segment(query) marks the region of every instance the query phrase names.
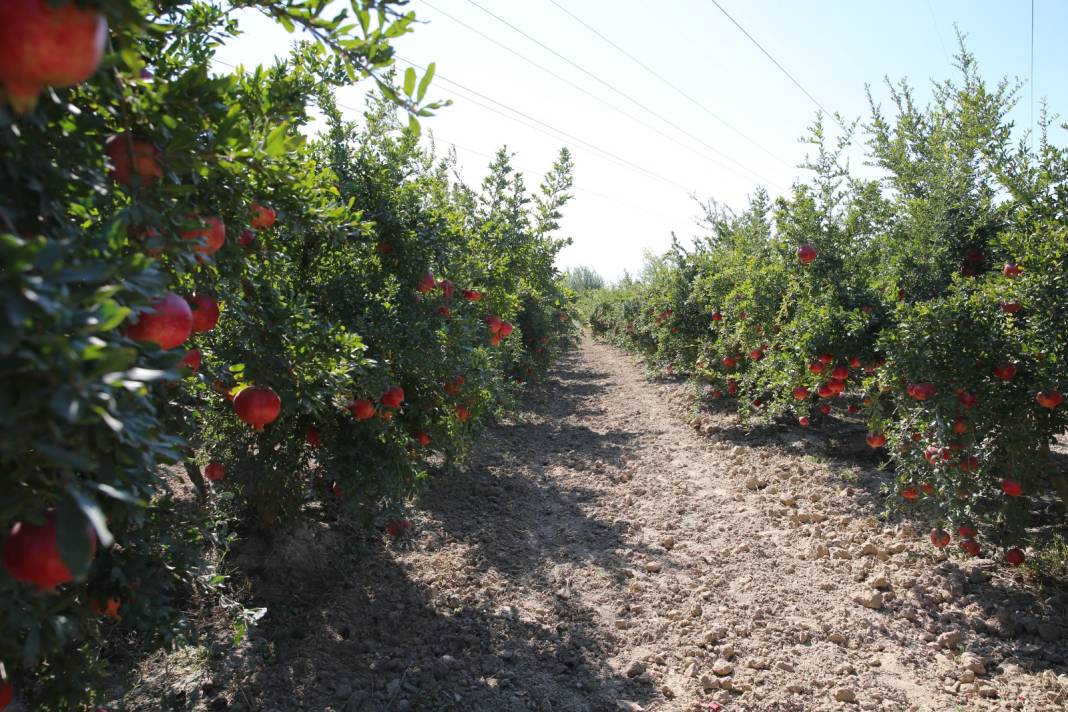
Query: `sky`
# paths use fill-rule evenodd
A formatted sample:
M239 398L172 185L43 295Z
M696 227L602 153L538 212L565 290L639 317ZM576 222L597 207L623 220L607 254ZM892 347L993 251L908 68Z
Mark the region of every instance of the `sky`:
M1005 78L1023 81L1018 104L1010 116L1022 137L1044 98L1052 112L1068 117L1068 45L1060 38L1068 24L1068 1L1034 0L1033 73L1031 0L896 0L889 2L846 0L675 0L669 4L635 0L414 0L409 6L421 21L414 32L395 41L400 67L436 62L437 76L427 96L454 102L423 122L424 140L456 147L461 175L470 184L480 184L492 153L506 145L529 186L536 185L564 145L573 152L575 187L559 233L574 240L557 259L560 268L588 265L610 280L640 272L645 251L663 252L675 233L685 245L699 233L697 196L740 210L760 185L774 196L789 192L808 149L799 141L820 108L865 122L870 116L866 87L888 109L885 79L907 78L925 101L932 82L953 77L958 28L989 83ZM237 15L245 34L219 49L222 62L252 66L283 56L296 38L250 10ZM339 103L359 110L369 82L337 90ZM850 159L859 174L865 173L862 129ZM1064 130L1050 137L1058 146L1068 143ZM828 121L828 133L834 137L841 129Z

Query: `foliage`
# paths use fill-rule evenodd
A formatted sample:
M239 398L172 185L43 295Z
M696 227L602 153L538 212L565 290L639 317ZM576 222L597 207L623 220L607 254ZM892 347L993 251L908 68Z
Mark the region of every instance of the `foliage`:
M17 527L56 521L57 560L70 575L48 592L16 579L9 565L0 576L0 675L39 710L75 708L93 696L101 629L114 626L146 643L175 644L185 633L179 610L191 591L217 595L226 578L213 569L211 551L225 545L231 529L277 535L294 516L332 516L339 507L371 525L382 511L396 510L436 463L458 461L483 425L516 401L520 380L540 375L569 338L569 297L552 264L564 241L552 237L570 188L571 157L564 151L537 197L531 197L502 150L481 193L449 180L449 164L418 148L418 120L442 105L426 100L432 73L393 75L391 41L412 30L416 18L399 2L358 0L341 14L320 0L242 1L224 8L178 0L101 0L91 3L109 22L108 50L88 81L45 89L33 110L0 108L0 250L4 267L0 284L0 418L5 494L0 511L6 558ZM214 47L240 31L230 12L250 7L309 37L290 58L271 67L223 74L210 70ZM136 339L129 326L151 322L160 297L168 293L214 299L222 310L217 325L189 336L188 325L170 351ZM281 400L280 415L259 431L242 421L231 399L245 387L271 388ZM329 89L368 77L379 90L359 127L341 121ZM494 344L483 316L514 321L516 333ZM358 422L347 406L360 397L376 402L377 417ZM328 117L323 138L305 139L315 103ZM200 497L182 499L180 469L161 465L183 465ZM220 463L225 477L207 484L202 465ZM403 402L385 405L381 396L395 385L404 389ZM214 241L204 228L218 219L226 241ZM451 394L443 386L459 375L466 381ZM481 301L464 298L463 289L480 291ZM419 284L428 271L436 278L427 290Z

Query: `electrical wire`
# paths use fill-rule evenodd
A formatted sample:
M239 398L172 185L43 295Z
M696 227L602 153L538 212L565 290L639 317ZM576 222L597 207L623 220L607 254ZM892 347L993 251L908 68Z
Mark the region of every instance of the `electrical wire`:
M556 0L548 1L575 21L632 61L654 77L696 106L750 144L781 164L790 168L795 168L795 166L777 155L736 127L688 93L653 69L622 47L576 15Z

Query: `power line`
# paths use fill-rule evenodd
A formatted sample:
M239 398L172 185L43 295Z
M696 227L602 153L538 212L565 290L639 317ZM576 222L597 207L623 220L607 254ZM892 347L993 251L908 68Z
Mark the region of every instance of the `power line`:
M661 82L669 87L736 134L767 155L787 167L794 168L794 165L782 159L713 111L685 91L653 69L592 26L577 16L556 0L549 0L553 5L642 68Z
M674 136L655 127L630 113L595 95L583 87L542 65L503 43L475 28L429 2L424 0L423 4L433 9L440 14L535 67L609 108L619 113L645 128L682 147L718 167L737 174L737 170L697 151ZM782 186L746 167L746 172L767 184L782 188Z
M747 171L752 172L747 166L732 158L705 141L616 87L532 36L523 30L487 9L474 0L468 0L468 2L511 29L611 90L676 130L730 162ZM766 182L772 183L765 178L760 178Z
M723 8L717 0L710 0L744 35L797 87L825 114L834 120L843 130L847 129L844 125L836 116L830 112L806 89L800 83L786 68L782 65L743 27Z
M530 127L543 133L547 130L558 134L552 138L562 137L580 144L597 153L602 157L607 157L623 166L640 172L688 192L692 190L669 178L665 177L614 153L566 132L510 106L455 81L445 77L440 73L436 73L435 78L512 112L537 125L545 128ZM497 113L519 123L523 122L477 101L468 98L467 100ZM397 55L397 58L421 71L425 71L425 67Z
M935 31L941 47L948 61L951 61L950 56L945 44L940 30L939 29L937 19L935 15L933 7L931 4L930 0L925 0L925 2L931 18L933 27Z
M1030 116L1029 129L1031 133L1031 149L1034 150L1034 136L1035 132L1034 115L1034 0L1031 0L1030 35L1030 76L1029 80L1030 96Z

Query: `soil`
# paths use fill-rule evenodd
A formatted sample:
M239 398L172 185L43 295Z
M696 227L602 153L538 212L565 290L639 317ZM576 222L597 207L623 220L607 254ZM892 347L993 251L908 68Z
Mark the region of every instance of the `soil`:
M887 477L863 444L855 451L797 427L747 431L730 413L693 415L692 394L683 383L650 379L631 356L586 339L557 366L544 391L517 420L490 429L467 467L435 480L412 513L415 525L409 537L357 546L360 537L338 524L322 524L294 538L283 548L245 554L255 562L251 603L268 608L263 620L235 650L228 638L149 660L120 710L355 711L399 710L578 711L623 710L1068 710L1068 598L1063 590L1043 589L1002 564L936 552L918 523L886 519L878 487Z

